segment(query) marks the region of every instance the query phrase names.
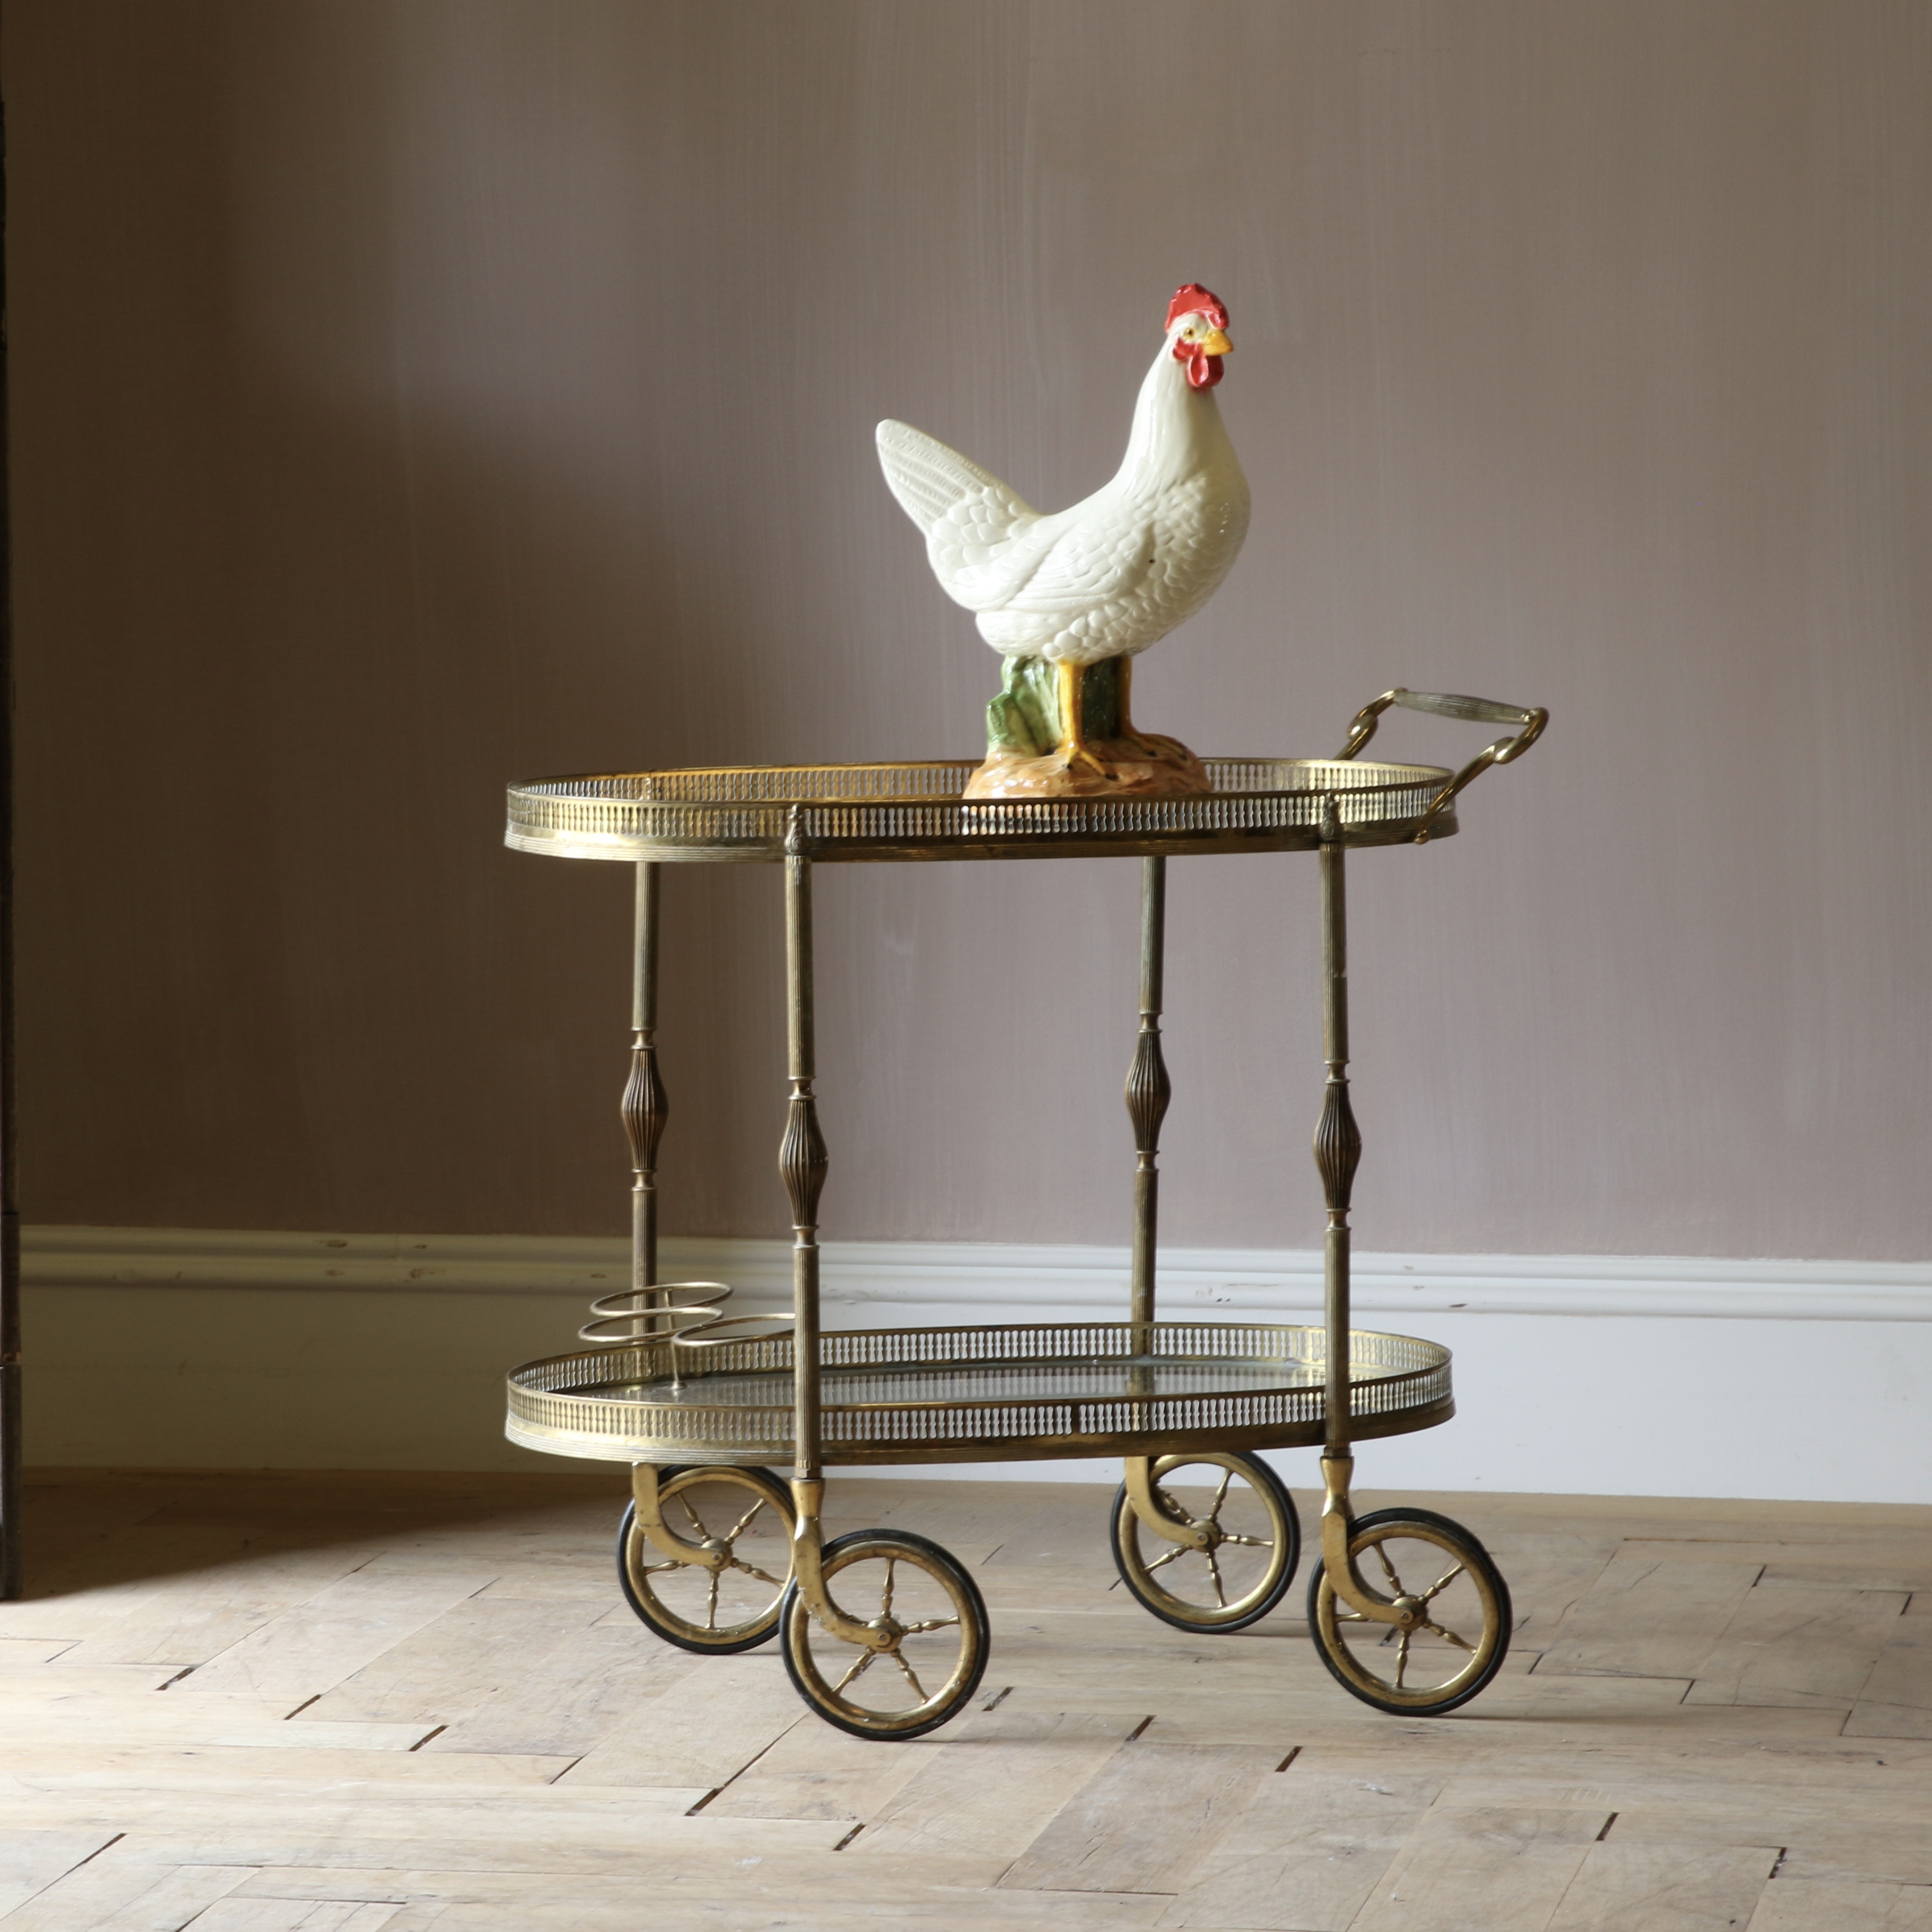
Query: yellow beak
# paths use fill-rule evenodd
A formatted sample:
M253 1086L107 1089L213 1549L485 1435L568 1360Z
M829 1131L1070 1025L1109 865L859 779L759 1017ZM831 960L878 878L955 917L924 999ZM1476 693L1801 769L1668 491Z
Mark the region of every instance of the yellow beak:
M1224 356L1232 352L1232 344L1228 337L1223 329L1214 328L1198 344L1198 352L1210 356Z

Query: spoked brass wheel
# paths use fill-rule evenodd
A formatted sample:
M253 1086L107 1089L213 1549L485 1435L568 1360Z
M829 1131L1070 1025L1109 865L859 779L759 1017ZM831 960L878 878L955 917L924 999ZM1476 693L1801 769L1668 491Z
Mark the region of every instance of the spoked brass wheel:
M798 1693L826 1721L856 1736L899 1742L925 1735L957 1715L976 1689L987 1660L989 1629L983 1601L973 1578L950 1552L926 1538L900 1531L873 1530L848 1534L825 1546L821 1560L826 1592L844 1616L882 1632L880 1647L862 1648L830 1635L814 1620L795 1582L786 1592L782 1614L783 1655Z
M707 1546L716 1562L700 1564L669 1556L650 1541L636 1522L634 1503L625 1511L618 1538L618 1571L624 1594L636 1615L664 1640L693 1652L722 1654L746 1651L767 1640L777 1629L782 1596L789 1576L794 1508L790 1491L768 1471L712 1465L664 1472L658 1485L663 1523L683 1540Z
M1395 1508L1357 1518L1350 1544L1358 1574L1376 1594L1394 1600L1408 1613L1407 1628L1362 1617L1337 1595L1320 1563L1310 1577L1309 1618L1311 1632L1328 1670L1354 1696L1378 1709L1395 1714L1442 1714L1468 1702L1490 1683L1505 1659L1513 1624L1508 1586L1480 1544L1470 1532L1448 1518L1422 1510Z
M1121 1580L1137 1600L1153 1614L1178 1628L1204 1633L1226 1633L1246 1628L1276 1607L1292 1582L1300 1552L1300 1523L1290 1494L1274 1470L1258 1456L1244 1453L1209 1451L1162 1456L1154 1460L1150 1474L1154 1499L1180 1522L1198 1526L1207 1534L1204 1546L1196 1548L1167 1540L1148 1528L1136 1513L1124 1484L1118 1492L1109 1529L1113 1553Z

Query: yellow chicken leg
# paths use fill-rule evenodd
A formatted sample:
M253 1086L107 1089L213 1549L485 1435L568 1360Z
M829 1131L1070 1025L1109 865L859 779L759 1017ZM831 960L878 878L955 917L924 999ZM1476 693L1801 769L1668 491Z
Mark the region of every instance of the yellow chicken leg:
M1133 658L1130 654L1120 658L1118 674L1117 740L1133 748L1144 757L1156 761L1171 755L1172 740L1150 739L1138 733L1132 723L1130 712L1130 694Z
M1064 659L1057 663L1058 703L1060 725L1058 753L1069 769L1077 764L1084 764L1103 776L1108 776L1106 766L1090 747L1084 734L1082 694L1085 668Z

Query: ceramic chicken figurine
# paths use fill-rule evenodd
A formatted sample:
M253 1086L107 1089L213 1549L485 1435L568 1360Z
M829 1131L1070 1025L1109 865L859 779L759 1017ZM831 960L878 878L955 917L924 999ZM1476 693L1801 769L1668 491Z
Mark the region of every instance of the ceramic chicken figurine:
M1006 483L944 444L898 421L880 423L876 436L885 478L898 502L926 535L929 562L946 595L975 614L981 635L1006 659L1003 692L988 707L989 751L965 794L980 797L1202 793L1212 788L1199 760L1174 740L1137 732L1129 715L1132 658L1199 610L1222 582L1240 550L1249 524L1250 494L1213 396L1230 348L1226 307L1202 286L1181 287L1170 303L1162 345L1140 388L1125 457L1113 480L1073 507L1052 515L1036 512Z

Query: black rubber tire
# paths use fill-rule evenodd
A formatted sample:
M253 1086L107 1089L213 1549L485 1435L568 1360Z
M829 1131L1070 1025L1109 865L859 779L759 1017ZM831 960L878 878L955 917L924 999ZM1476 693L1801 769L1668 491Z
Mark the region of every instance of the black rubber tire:
M782 1598L776 1598L770 1613L758 1620L758 1628L717 1640L706 1640L675 1622L638 1588L632 1571L632 1544L636 1535L634 1502L627 1505L621 1518L616 1541L616 1568L621 1589L632 1612L661 1640L699 1655L737 1654L759 1647L770 1640L778 1630ZM732 1468L728 1474L766 1492L767 1500L789 1527L794 1521L794 1505L789 1487L766 1469ZM704 1466L671 1466L659 1469L661 1486Z
M829 1581L836 1574L841 1558L892 1546L920 1566L944 1573L950 1582L963 1629L970 1624L973 1648L967 1670L950 1682L944 1696L918 1708L918 1715L910 1722L869 1724L841 1709L806 1652L802 1662L799 1654L812 1620L794 1579L787 1587L780 1612L781 1648L788 1673L801 1698L824 1722L854 1736L875 1742L906 1742L926 1736L956 1718L972 1699L984 1675L990 1649L990 1626L982 1597L970 1573L950 1552L931 1540L908 1532L885 1529L856 1532L839 1538L824 1546L821 1557ZM841 1605L849 1616L856 1612L851 1606Z
M1478 1672L1439 1700L1380 1695L1352 1677L1331 1653L1323 1614L1324 1564L1318 1559L1310 1574L1307 1600L1309 1628L1316 1650L1330 1674L1354 1697L1388 1714L1406 1717L1445 1715L1469 1703L1492 1683L1507 1658L1513 1628L1513 1609L1506 1582L1478 1538L1456 1521L1430 1510L1399 1507L1368 1514L1354 1520L1354 1534L1358 1537L1371 1530L1410 1525L1435 1531L1453 1540L1455 1552L1490 1594L1496 1625L1493 1646ZM1485 1617L1485 1642L1490 1640L1490 1620Z
M1186 1605L1167 1594L1152 1595L1142 1564L1130 1560L1127 1541L1136 1521L1125 1484L1118 1490L1108 1524L1110 1550L1122 1582L1144 1610L1170 1626L1198 1635L1225 1634L1248 1628L1273 1612L1282 1601L1293 1582L1300 1559L1301 1537L1298 1515L1288 1489L1270 1466L1249 1452L1213 1452L1235 1465L1252 1486L1269 1498L1280 1521L1286 1549L1286 1562L1266 1589L1238 1616L1210 1621L1187 1616Z

